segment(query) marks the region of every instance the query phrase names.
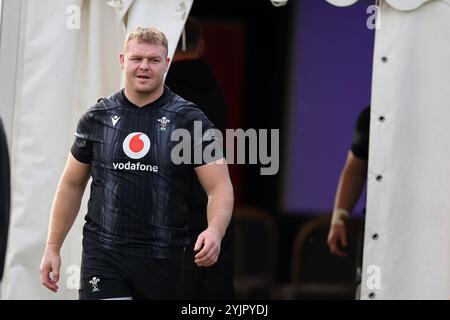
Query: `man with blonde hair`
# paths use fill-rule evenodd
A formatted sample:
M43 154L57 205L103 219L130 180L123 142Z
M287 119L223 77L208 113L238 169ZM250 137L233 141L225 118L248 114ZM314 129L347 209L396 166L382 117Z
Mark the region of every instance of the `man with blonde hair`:
M136 29L127 36L120 58L120 64L125 76L125 88L109 97L101 99L81 117L66 166L57 189L51 213L47 243L41 265L41 282L49 289L57 293L61 261L60 248L77 215L88 178L92 176L90 197L83 234L80 299L179 299L183 270L183 255L188 242L187 225L189 190L192 180L196 175L208 195L208 227L198 235L195 245L197 253L194 258L197 266L208 267L216 263L220 250L220 243L229 223L233 206L233 192L227 166L221 154L216 153L212 159L177 163L171 158L175 144L171 139L176 130L190 133L191 161L195 150L202 151L216 142L212 139L191 139L195 127L200 123L202 132L215 127L194 104L183 99L164 86L164 78L169 64L166 36L160 31L151 27Z

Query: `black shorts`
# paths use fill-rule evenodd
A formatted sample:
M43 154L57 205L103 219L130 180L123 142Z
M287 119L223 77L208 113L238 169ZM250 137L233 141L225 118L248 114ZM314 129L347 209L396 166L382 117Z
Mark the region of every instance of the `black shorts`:
M182 298L190 300L231 300L235 298L234 286L233 282L234 278L234 254L233 231L230 225L222 241L220 254L217 262L213 266L207 267L198 267L195 263L195 256L196 252L193 251L194 244L187 248L185 256L184 267L184 273L182 293ZM193 243L197 240L193 239Z
M183 258L149 258L129 255L103 248L84 237L83 244L79 297L80 300L114 299L124 298L141 299L164 300L169 300L180 299L181 286L183 275Z

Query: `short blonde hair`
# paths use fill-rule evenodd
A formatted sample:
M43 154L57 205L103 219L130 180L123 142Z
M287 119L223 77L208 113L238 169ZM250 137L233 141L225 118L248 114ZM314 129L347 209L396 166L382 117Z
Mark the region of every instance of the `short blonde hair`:
M129 41L133 40L137 40L138 42L142 42L150 44L159 44L163 46L166 50L166 55L168 51L168 41L166 35L161 31L154 27L137 27L127 35L123 47L123 53L126 53L128 46Z

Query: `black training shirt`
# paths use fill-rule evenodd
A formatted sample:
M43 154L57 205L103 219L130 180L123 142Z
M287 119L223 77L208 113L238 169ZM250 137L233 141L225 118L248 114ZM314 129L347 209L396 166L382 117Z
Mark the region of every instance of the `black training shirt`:
M356 124L352 142L351 149L354 155L359 158L366 161L368 160L369 143L370 121L370 107L366 107L366 108L362 110L358 117Z
M92 182L84 232L84 236L107 248L136 255L150 257L178 257L187 243L187 222L189 191L194 175L193 167L213 161L201 158L202 152L214 146L214 139L208 140L208 135L201 136L209 129L214 129L214 125L195 105L183 99L165 87L163 95L152 103L142 107L136 106L127 99L123 90L107 98L102 99L85 113L79 122L74 143L71 152L78 161L91 165ZM182 129L181 134L190 134L192 138L187 144L190 148L180 151L178 141L171 141L171 136L175 129ZM174 148L194 163L175 164L172 160L171 153ZM222 158L221 152L211 153L215 160ZM194 132L194 127L201 128L200 132Z

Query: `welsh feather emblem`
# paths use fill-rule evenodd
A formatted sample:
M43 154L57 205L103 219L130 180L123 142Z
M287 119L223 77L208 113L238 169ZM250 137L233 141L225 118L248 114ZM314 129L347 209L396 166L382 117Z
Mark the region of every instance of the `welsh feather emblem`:
M93 292L97 292L101 290L98 288L98 284L100 281L100 279L96 277L93 277L89 282L89 283L91 286L91 291Z
M167 129L167 127L170 122L170 120L165 117L160 118L162 119L158 119L159 125L159 130L162 131L166 131Z

